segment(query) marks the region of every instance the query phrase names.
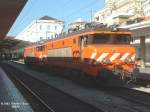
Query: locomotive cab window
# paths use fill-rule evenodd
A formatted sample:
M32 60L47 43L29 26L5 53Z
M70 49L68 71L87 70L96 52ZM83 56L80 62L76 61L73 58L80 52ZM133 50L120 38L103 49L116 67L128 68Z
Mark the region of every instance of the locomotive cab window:
M86 44L89 44L87 45L92 44L130 44L130 39L131 39L130 35L122 34L96 34L92 35L88 35L85 39Z
M37 49L35 50L40 51L44 51L45 50L45 46L39 46L35 48Z
M85 46L89 44L90 44L89 41L90 40L88 36L86 34L85 36L81 36L79 40L80 45L81 45L83 41L83 45Z

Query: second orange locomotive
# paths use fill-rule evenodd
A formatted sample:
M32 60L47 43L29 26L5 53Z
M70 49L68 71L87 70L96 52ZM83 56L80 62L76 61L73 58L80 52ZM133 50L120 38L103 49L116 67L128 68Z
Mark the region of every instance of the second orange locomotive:
M119 80L128 78L133 79L134 76L133 73L135 61L135 48L130 45L131 36L131 32L121 29L114 30L110 28L106 28L104 27L102 28L97 28L87 29L63 36L58 37L54 39L49 40L46 42L29 46L25 48L24 55L25 63L34 65L51 66L61 67L65 69L70 69L77 70L86 73L86 75L96 78L101 78L106 80L114 77L118 79Z

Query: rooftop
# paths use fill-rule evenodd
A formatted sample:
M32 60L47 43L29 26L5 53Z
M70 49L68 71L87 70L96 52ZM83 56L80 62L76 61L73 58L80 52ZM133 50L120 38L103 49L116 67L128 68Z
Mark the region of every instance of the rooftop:
M39 19L40 20L52 20L56 21L63 22L63 21L57 19L49 16L44 16Z
M56 20L58 19L48 16L44 16L39 19L40 20Z

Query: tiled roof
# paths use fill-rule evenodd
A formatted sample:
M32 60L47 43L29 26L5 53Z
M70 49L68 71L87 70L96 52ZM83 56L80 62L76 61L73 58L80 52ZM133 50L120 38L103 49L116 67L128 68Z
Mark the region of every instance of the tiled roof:
M59 22L65 22L60 20L59 20L55 18L48 16L44 16L39 19L40 20L53 20Z
M44 16L39 19L40 20L56 20L58 19L48 16Z

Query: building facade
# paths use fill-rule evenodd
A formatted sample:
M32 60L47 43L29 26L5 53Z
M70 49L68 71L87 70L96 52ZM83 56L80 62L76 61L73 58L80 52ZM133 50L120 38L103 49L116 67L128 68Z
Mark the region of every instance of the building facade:
M29 25L20 33L16 36L16 39L24 40L25 41L36 42L42 40L49 39L57 37L60 33L62 33L63 28L64 26L64 22L48 16L45 16L39 19L40 20L35 20Z
M144 15L143 8L142 3L143 5L143 0L107 0L105 1L105 5L104 9L101 10L95 13L94 18L95 21L103 23L110 25L117 24L126 24L123 22L129 20L127 19L132 19L140 17Z
M150 0L144 0L143 4L144 14L146 16L150 16Z

